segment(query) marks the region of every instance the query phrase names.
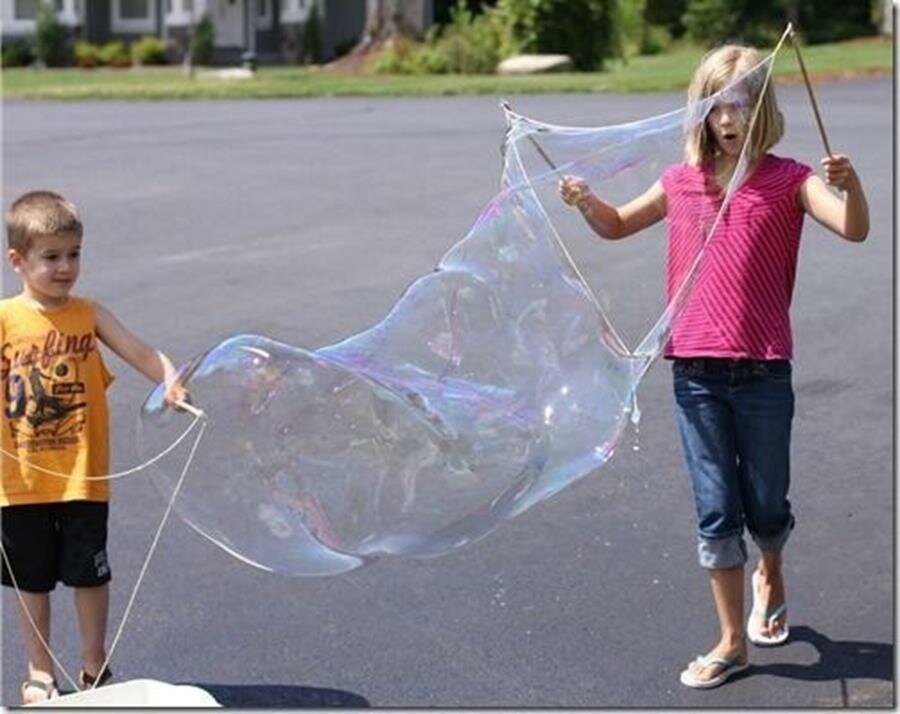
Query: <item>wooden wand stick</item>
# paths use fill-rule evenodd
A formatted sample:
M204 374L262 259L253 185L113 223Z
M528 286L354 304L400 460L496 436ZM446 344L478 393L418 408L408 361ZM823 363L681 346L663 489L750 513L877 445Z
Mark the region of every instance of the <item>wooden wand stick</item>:
M832 151L829 144L816 100L808 74L803 60L795 33L792 26L790 28L790 36L808 93L811 103L816 121L827 155L832 157Z

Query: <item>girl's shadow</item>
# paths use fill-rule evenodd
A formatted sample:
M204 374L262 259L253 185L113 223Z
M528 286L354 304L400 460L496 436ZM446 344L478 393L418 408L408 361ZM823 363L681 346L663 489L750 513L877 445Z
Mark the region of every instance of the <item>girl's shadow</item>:
M807 626L790 626L790 642L809 642L818 652L819 658L818 662L808 665L777 663L753 666L747 674L766 674L808 681L845 680L854 678L893 681L893 658L894 648L892 644L856 641L835 641Z

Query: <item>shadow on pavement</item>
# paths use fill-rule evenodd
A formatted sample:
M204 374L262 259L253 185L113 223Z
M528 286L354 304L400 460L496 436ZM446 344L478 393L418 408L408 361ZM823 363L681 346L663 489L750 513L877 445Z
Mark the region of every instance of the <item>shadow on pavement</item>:
M843 680L858 678L893 681L893 666L894 648L892 644L857 641L835 641L807 626L791 626L789 643L806 642L810 644L818 651L819 658L818 662L808 665L781 663L753 666L749 672L753 674L765 674L808 681Z
M371 705L365 698L357 694L339 690L300 686L278 685L245 685L213 684L184 682L208 691L223 707L270 707L293 708L301 707L318 708L340 707L351 708L367 708Z

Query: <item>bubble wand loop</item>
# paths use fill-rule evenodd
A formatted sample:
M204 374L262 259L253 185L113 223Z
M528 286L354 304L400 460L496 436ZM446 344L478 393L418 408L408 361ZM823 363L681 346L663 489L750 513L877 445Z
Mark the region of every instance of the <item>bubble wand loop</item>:
M823 123L818 106L806 68L792 24L789 23L788 29L791 39L791 43L794 49L801 71L811 104L820 135L824 145L826 152L830 158L833 154L826 135Z

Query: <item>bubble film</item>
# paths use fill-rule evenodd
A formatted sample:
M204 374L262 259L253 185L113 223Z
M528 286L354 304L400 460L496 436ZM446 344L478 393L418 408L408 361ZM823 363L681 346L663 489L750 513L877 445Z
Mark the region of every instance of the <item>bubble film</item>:
M638 382L663 347L730 196L743 179L744 162L722 192L719 212L696 218L696 250L684 260L679 289L671 302L665 299L665 224L630 242L599 242L576 210L562 203L557 184L564 175L582 176L598 196L619 205L647 190L667 166L682 162L686 133L700 128L715 102L755 99L768 76L772 57L717 95L662 116L596 128L553 126L508 110L500 192L485 206L468 235L448 251L435 270L411 284L382 322L339 343L312 351L254 335L237 335L217 345L181 369L193 403L206 412L208 426L174 508L189 525L233 555L261 568L298 576L335 575L387 555L435 556L484 537L499 524L597 470L611 457L633 412ZM147 456L162 450L183 432L191 417L164 407L161 386L148 397L141 414L141 447ZM658 285L629 284L629 265L646 260L659 261ZM166 496L172 492L179 465L176 457L159 463L152 476Z

